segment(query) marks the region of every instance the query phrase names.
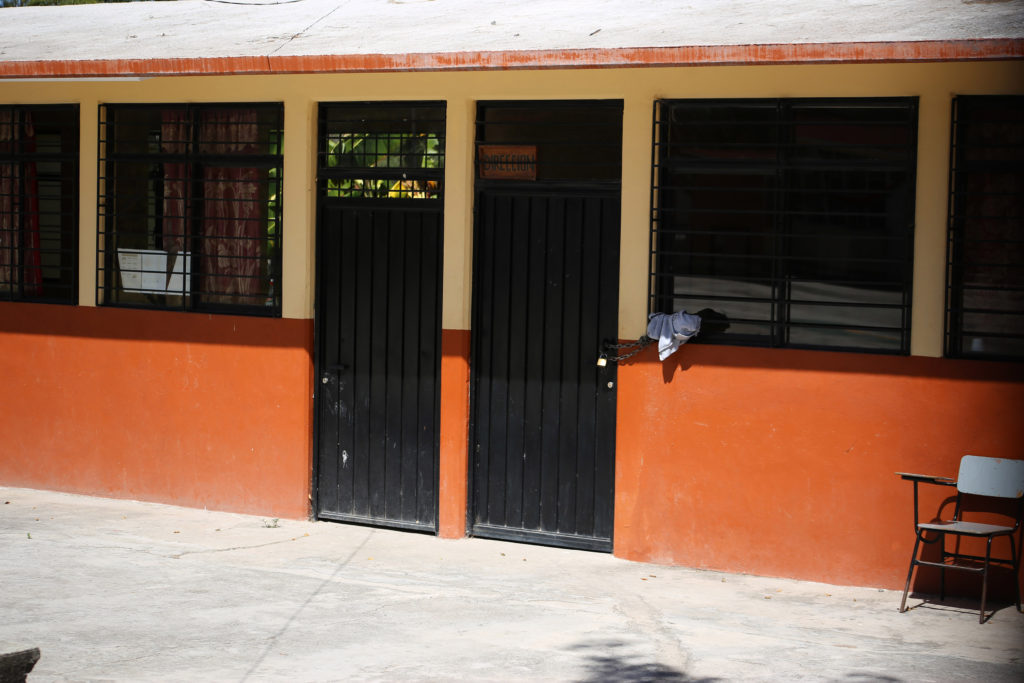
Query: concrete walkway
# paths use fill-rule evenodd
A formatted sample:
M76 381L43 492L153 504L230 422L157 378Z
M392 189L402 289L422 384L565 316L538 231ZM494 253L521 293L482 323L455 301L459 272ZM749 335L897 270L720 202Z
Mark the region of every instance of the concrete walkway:
M1024 681L1024 616L1004 604L986 625L978 625L975 602L934 604L912 599L915 609L900 615L898 592L726 574L627 562L608 555L474 539L446 541L429 536L329 523L299 522L0 487L0 653L39 646L42 656L28 681L142 681L509 680L610 681L619 680Z

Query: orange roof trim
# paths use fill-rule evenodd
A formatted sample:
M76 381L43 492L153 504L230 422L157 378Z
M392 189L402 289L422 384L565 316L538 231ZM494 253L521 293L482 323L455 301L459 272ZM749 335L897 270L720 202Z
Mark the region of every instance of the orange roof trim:
M176 58L0 62L0 78L119 77L296 73L355 73L378 72L589 68L766 64L867 63L938 61L1013 60L1024 58L1024 39L978 39L969 40L897 42L818 43L595 49L394 54L283 56L251 56L204 58Z

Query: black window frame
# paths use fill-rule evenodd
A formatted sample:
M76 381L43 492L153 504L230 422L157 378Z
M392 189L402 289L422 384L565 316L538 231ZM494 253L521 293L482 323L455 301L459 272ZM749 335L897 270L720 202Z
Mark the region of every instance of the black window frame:
M99 106L98 205L96 304L116 307L269 317L282 317L283 193L284 105L280 102L226 102L198 103L169 102L163 103L104 103ZM204 192L217 185L224 194L208 202L212 205L219 201L226 212L231 205L260 206L258 234L242 236L204 232L204 225L219 219L206 213ZM125 286L121 270L137 279L159 277L160 271L143 264L125 267L124 253L165 252L166 291L149 289L146 283ZM118 164L145 171L134 178L145 177L143 190L119 191L119 184L132 173L118 170ZM182 216L169 216L166 211L169 183L179 183L182 212ZM237 130L224 139L204 138L204 131L226 122ZM217 261L247 269L255 265L255 272L207 271L205 261ZM215 174L229 169L256 174L251 181L226 179ZM164 125L184 125L183 140L164 140ZM236 248L250 253L210 256L208 242L219 252L234 240ZM164 233L169 218L182 223L181 233ZM243 137L242 125L256 125L257 140ZM179 238L184 257L166 244L166 237ZM259 196L238 198L247 184L256 188ZM140 209L119 211L120 203L144 207ZM235 216L219 220L254 221ZM217 279L228 289L209 285ZM232 116L242 116L238 122L228 120ZM137 132L124 132L135 125Z
M20 234L17 240L9 240L8 252L13 275L5 282L0 282L0 301L73 305L78 304L78 282L80 147L80 110L78 104L0 105L1 120L10 120L18 131L29 122L34 132L29 144L19 144L12 139L8 144L0 143L0 166L17 166L19 170L18 194L12 197L13 232ZM25 246L26 217L32 214L21 209L34 203L38 206L35 212L38 247ZM26 262L31 258L25 252L35 252L38 259L38 283L26 285ZM21 178L31 176L36 180L34 193L28 194Z
M476 106L474 159L475 185L479 188L496 187L535 190L539 185L551 188L587 188L616 190L621 186L623 129L622 124L623 101L618 99L574 100L528 100L480 100ZM490 179L481 172L481 147L489 145L512 146L526 145L533 148L533 160L521 163L527 168L532 167L534 177L530 179Z
M945 356L955 358L1012 361L1024 361L1024 95L960 95L953 98L951 108L949 188L946 273Z
M768 98L662 99L654 102L652 160L650 254L648 311L669 313L683 308L704 318L699 343L908 355L910 347L917 153L918 97L878 98ZM822 133L817 142L808 142L807 127L878 126L877 141L869 146L838 142L851 132ZM763 228L713 228L700 212L707 216L748 213L736 223L762 221ZM882 212L850 208L858 196L887 208ZM845 230L832 235L819 229L826 221ZM728 317L715 307L758 313ZM696 289L688 295L675 289L688 283ZM862 318L852 324L843 319L854 312ZM741 275L708 275L733 269ZM670 132L692 124L687 134ZM876 258L869 250L873 246L883 254ZM819 271L813 278L800 272ZM701 181L681 181L688 175ZM887 134L897 142L884 143ZM820 295L810 291L820 284ZM844 123L843 112L852 112Z
M320 196L326 200L342 200L348 203L391 205L404 202L439 202L443 201L446 139L446 101L411 101L321 102L318 107L317 179Z

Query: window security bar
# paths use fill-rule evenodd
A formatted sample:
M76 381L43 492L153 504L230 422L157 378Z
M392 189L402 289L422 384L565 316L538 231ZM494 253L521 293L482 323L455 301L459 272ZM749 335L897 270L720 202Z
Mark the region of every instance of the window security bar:
M364 103L325 103L320 106L320 139L318 153L318 180L327 199L370 200L440 200L443 192L445 141L445 103L368 102Z
M97 295L103 305L274 316L281 313L282 181L283 107L279 104L230 104L102 105L100 113L99 231L97 243Z
M0 300L74 304L77 300L78 186L79 117L77 105L17 105L0 107Z
M947 260L946 355L954 357L1017 360L1024 358L1024 96L960 96L953 100Z
M652 155L651 265L649 310L714 310L722 318L696 341L705 342L901 353L909 353L917 110L914 98L844 99L725 100L665 100L656 103Z

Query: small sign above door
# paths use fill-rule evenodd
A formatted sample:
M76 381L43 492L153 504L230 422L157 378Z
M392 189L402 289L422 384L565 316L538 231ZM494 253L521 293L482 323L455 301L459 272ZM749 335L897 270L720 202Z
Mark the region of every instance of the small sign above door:
M478 175L482 179L523 180L536 180L537 168L537 147L533 145L500 145L480 144L478 148Z

